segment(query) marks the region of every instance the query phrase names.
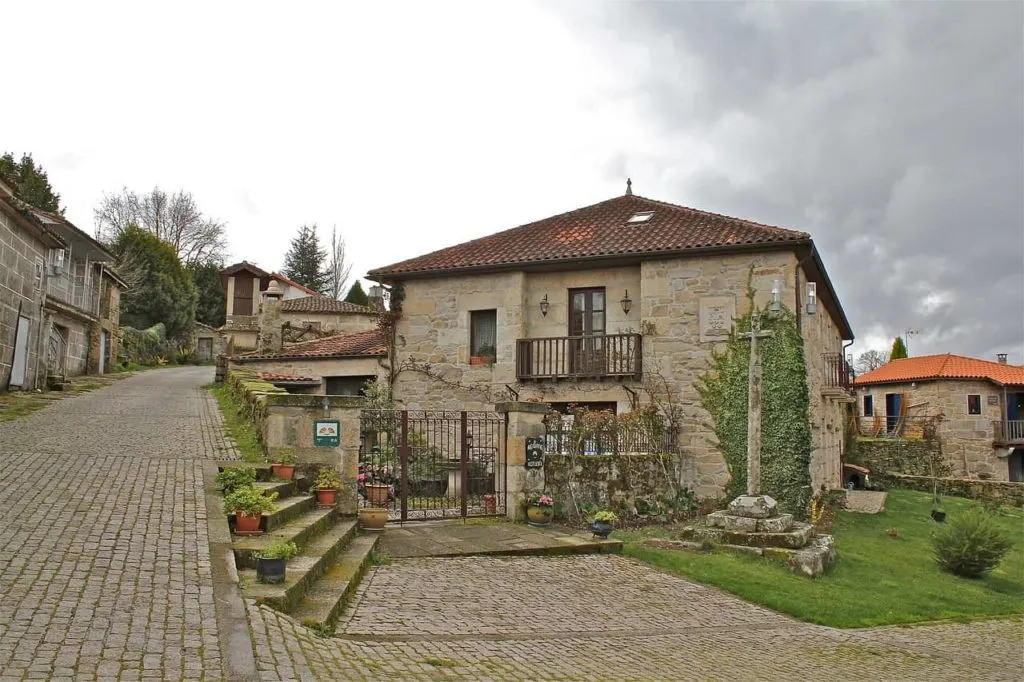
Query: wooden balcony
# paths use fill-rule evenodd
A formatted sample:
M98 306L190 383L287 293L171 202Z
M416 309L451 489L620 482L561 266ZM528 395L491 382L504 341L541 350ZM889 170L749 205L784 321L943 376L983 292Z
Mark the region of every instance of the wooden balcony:
M1024 445L1024 420L1001 420L997 421L993 421L994 435L994 443L999 446L1018 445Z
M589 336L518 339L516 345L516 371L518 380L627 378L638 379L642 374L642 337L638 334L610 334Z
M841 353L825 353L823 357L823 374L822 388L823 392L849 392L852 388L854 377L854 372Z

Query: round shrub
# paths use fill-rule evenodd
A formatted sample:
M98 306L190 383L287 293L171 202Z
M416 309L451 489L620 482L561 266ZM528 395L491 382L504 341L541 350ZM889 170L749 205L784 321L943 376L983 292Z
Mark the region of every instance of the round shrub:
M1012 547L1012 542L1000 528L992 516L980 510L973 509L956 516L944 527L933 536L933 547L936 559L941 569L959 576L969 578L979 578L998 565Z

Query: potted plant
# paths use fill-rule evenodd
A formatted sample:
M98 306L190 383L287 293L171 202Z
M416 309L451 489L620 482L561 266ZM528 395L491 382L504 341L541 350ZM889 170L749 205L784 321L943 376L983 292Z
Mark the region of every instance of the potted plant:
M288 451L283 451L277 455L275 460L271 466L273 474L278 477L284 480L291 480L294 473L294 458Z
M298 550L294 542L286 541L279 541L270 545L265 549L257 553L257 577L260 582L269 583L281 583L285 581L286 569L286 562L297 554Z
M526 499L526 508L527 524L535 526L545 526L550 525L553 515L553 499L550 495L544 494L539 494Z
M248 466L227 466L223 470L218 472L215 477L215 485L224 495L228 495L234 490L241 487L253 486L256 481L256 471L254 467Z
M618 520L618 516L612 511L604 510L596 513L593 517L590 529L595 536L605 540L614 528L613 524Z
M383 530L388 519L388 509L383 507L361 507L358 512L359 525L361 529L369 531L378 531Z
M234 513L236 521L235 533L239 535L261 535L260 525L262 514L276 510L274 502L278 495L276 492L265 492L254 486L250 485L237 488L225 497L224 503L225 509Z
M496 350L494 346L484 346L478 349L480 355L470 356L470 365L474 366L479 365L488 365L493 364L496 360Z
M329 508L335 506L337 491L341 484L341 480L338 474L333 468L324 467L319 469L314 484L318 505L321 508Z
M370 505L376 507L386 507L394 492L395 478L393 467L386 465L376 465L369 463L362 463L360 467L360 472L358 476L359 487L363 495Z

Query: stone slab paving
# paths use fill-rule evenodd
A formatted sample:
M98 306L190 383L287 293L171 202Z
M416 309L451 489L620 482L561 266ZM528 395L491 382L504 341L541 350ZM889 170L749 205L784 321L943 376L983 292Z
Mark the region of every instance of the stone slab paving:
M212 398L199 387L213 380L212 367L146 371L99 390L62 400L26 417L0 425L0 505L4 510L0 531L0 680L223 679L211 571L202 466L209 460L237 458L237 452L224 437L220 415Z
M380 551L395 558L451 556L477 554L538 554L574 551L615 552L621 550L621 542L614 540L602 540L594 538L592 533L553 526L542 528L495 519L470 519L466 521L426 521L399 525L391 522L383 531L379 546Z
M1018 680L1023 672L1024 621L1014 620L907 628L839 630L801 623L712 588L692 583L615 554L559 557L408 559L372 569L339 624L337 637L324 639L272 609L248 604L259 669L264 680L346 680L778 680L811 679L878 680Z
M887 497L886 493L882 491L853 490L846 493L846 509L849 511L872 514L880 513L884 508Z

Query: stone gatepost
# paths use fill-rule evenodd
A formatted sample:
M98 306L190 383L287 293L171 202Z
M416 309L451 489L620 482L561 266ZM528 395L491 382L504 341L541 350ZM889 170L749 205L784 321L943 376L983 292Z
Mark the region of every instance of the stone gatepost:
M294 457L296 470L310 477L311 482L320 466L330 466L337 470L342 481L337 500L337 508L340 514L353 515L357 513L357 482L360 440L360 414L365 405L365 399L361 397L290 394L269 394L265 396L266 416L263 422L262 435L268 458L273 460L275 455L286 452ZM325 419L338 421L340 445L336 447L319 447L314 444L314 422Z
M527 468L527 439L544 439L546 430L543 420L551 407L546 403L522 402L504 402L495 405L495 411L507 414L506 452L507 476L507 517L512 520L522 520L523 516L522 502L526 495L543 493L545 484L543 466L536 468Z

